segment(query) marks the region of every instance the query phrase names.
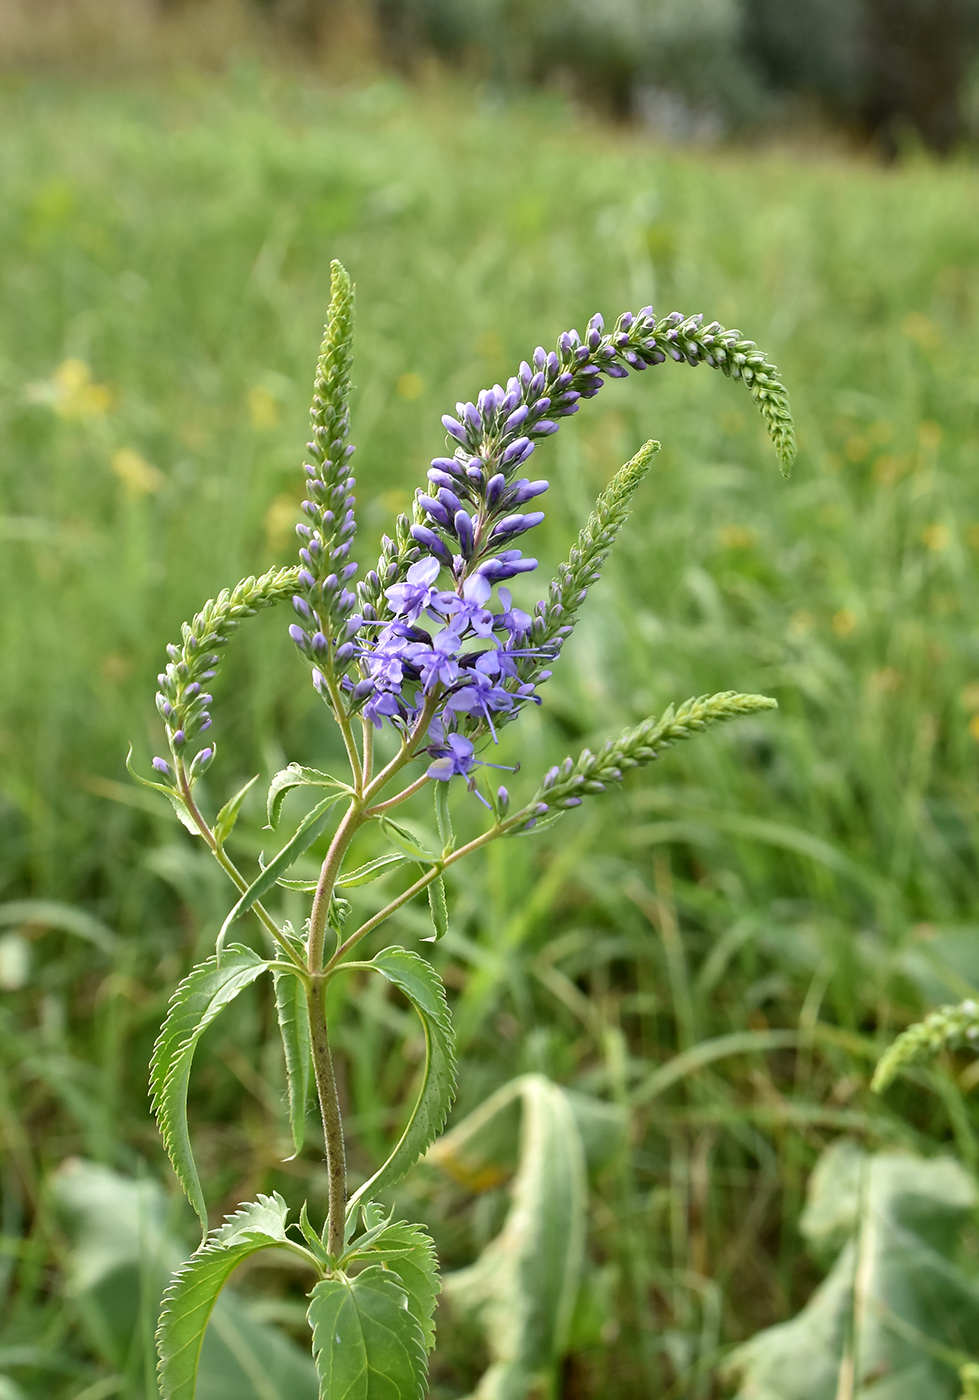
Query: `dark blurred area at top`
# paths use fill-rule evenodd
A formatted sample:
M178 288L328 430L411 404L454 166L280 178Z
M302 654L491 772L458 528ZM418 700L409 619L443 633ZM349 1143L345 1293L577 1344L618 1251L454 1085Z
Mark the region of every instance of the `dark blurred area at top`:
M96 54L104 63L118 46L130 62L159 58L162 36L185 40L182 59L212 61L255 45L315 61L328 57L335 73L349 50L411 76L438 63L498 91L526 85L553 85L611 118L641 122L670 140L693 141L762 136L775 130L829 128L892 155L917 143L943 154L979 139L979 0L0 0L0 64L9 71L83 53L78 34L86 28L97 37Z

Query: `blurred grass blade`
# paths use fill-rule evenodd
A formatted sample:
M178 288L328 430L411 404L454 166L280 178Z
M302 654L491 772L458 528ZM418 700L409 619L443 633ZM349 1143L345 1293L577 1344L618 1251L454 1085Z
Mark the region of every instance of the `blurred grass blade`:
M641 1105L649 1102L675 1083L714 1062L732 1056L797 1046L803 1037L798 1030L749 1030L718 1037L697 1044L677 1055L646 1077L630 1096L633 1105Z
M120 945L116 934L99 920L87 912L55 901L41 900L21 900L0 904L0 927L24 925L50 928L69 933L86 941L108 956L115 953Z

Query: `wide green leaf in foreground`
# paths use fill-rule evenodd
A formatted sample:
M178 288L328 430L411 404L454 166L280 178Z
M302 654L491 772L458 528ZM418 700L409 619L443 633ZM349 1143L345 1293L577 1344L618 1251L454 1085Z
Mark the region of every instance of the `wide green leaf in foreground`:
M334 1278L320 1281L313 1290L308 1315L313 1331L313 1348L320 1384L320 1400L423 1400L427 1367L427 1356L423 1327L409 1306L408 1297L397 1276L378 1265L369 1267L352 1279Z
M307 1252L288 1239L285 1233L287 1207L281 1197L276 1194L271 1197L259 1196L257 1203L244 1206L213 1232L189 1261L177 1270L165 1294L157 1335L159 1358L159 1383L163 1400L194 1400L199 1363L206 1329L219 1294L233 1271L240 1263L257 1252L270 1248L287 1249L307 1257Z
M839 1249L835 1264L806 1307L790 1322L762 1331L736 1351L728 1368L742 1383L735 1400L891 1400L957 1400L961 1392L959 1369L979 1353L979 1276L965 1271L958 1260L960 1231L977 1203L976 1183L964 1168L950 1158L925 1159L897 1151L868 1154L845 1140L828 1149L814 1171L802 1228L814 1250Z

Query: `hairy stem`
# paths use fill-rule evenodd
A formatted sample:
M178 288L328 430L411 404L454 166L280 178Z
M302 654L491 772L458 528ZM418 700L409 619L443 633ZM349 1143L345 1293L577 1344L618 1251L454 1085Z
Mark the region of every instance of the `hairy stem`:
M327 687L338 726L341 732L353 776L353 785L359 791L363 785L364 777L360 757L350 723L349 717L343 703L339 688L332 678L327 678Z
M307 968L313 976L322 970L325 942L330 905L336 880L346 851L356 831L366 820L363 801L360 797L354 796L334 835L321 869L310 917L307 950Z
M426 772L407 787L393 797L368 809L365 815L369 820L382 815L390 809L402 803L415 793L420 790L428 783L435 780L430 778Z
M506 824L498 823L478 837L456 850L430 869L407 889L355 930L338 948L323 970L328 973L335 971L343 958L361 940L410 900L423 891L439 877L446 868L502 835L525 814L517 814L517 818L508 820Z
M335 1073L329 1042L326 1012L326 981L320 977L307 989L307 1004L310 1024L312 1056L323 1128L328 1177L328 1226L327 1249L337 1259L343 1252L346 1200L346 1169L343 1130Z
M248 882L219 844L212 830L195 802L184 767L181 762L177 767L177 776L181 797L188 813L215 859L228 875L240 892L244 893L248 888ZM260 921L293 964L305 972L303 961L291 944L284 938L276 923L258 900L251 907Z

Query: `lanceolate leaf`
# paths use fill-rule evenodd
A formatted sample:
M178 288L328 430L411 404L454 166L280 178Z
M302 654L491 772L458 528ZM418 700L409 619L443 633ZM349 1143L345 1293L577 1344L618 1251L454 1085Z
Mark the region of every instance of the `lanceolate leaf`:
M320 802L306 816L289 842L283 847L242 895L225 920L218 938L218 948L222 946L223 940L232 924L244 914L274 886L278 880L316 840L326 828L330 818L330 809L344 794L339 791Z
M436 940L440 939L448 932L448 919L447 902L444 881L440 875L428 886L428 895L430 910L432 917Z
M435 1342L434 1310L440 1287L437 1261L433 1242L422 1226L401 1221L386 1226L373 1240L364 1256L369 1259L379 1258L396 1273L407 1295L409 1309L422 1325L427 1350L431 1351Z
M434 849L437 844L428 833L417 827L413 831L404 824L397 823L385 815L381 817L381 825L389 839L411 859L428 864L436 863L439 859L439 855Z
M407 863L409 857L394 853L390 853L373 860L347 873L342 873L336 883L338 888L351 888L360 886L379 878L385 869Z
M186 1112L188 1083L196 1046L205 1029L242 989L256 980L266 969L268 963L246 947L232 944L225 952L220 967L215 956L198 965L178 987L172 998L167 1017L156 1043L151 1063L150 1084L154 1110L173 1168L205 1229L207 1224L206 1206L190 1143Z
M257 774L246 783L220 810L215 820L213 831L218 846L222 847L230 835L236 823L244 799L260 776Z
M278 1022L283 1041L287 1078L289 1112L295 1157L302 1151L305 1135L306 1110L310 1091L311 1069L311 1051L309 1022L304 983L299 977L284 971L275 971L273 975Z
M407 1295L391 1271L372 1265L352 1279L322 1279L312 1291L308 1317L313 1330L313 1350L320 1381L320 1400L423 1400L427 1368L426 1347L421 1323L409 1307Z
M399 1180L428 1148L441 1131L454 1095L455 1085L454 1039L443 984L431 965L415 953L393 946L380 952L369 965L402 991L414 1007L422 1023L426 1041L426 1058L424 1076L418 1099L402 1136L391 1155L378 1172L352 1196L348 1211Z
M270 785L267 798L267 809L269 825L273 829L277 824L282 803L288 792L298 787L309 786L325 787L350 792L348 788L330 775L317 770L293 763L275 774Z
M177 1270L165 1294L157 1336L160 1389L164 1400L193 1400L201 1351L208 1322L222 1288L237 1265L258 1251L270 1248L298 1250L285 1234L286 1204L276 1193L273 1197L259 1196L258 1201L242 1208L210 1235L188 1262Z

